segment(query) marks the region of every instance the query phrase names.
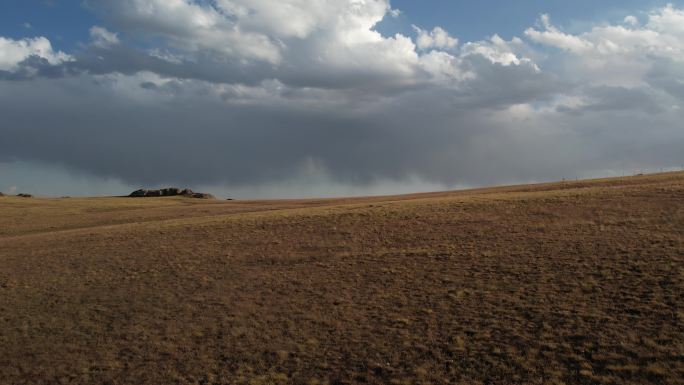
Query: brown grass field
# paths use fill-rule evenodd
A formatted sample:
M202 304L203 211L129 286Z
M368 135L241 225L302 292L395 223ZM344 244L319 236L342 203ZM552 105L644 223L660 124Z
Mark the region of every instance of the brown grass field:
M643 384L684 384L684 172L623 178L520 186L404 196L345 199L266 201L208 201L183 198L92 198L50 199L0 198L0 384Z

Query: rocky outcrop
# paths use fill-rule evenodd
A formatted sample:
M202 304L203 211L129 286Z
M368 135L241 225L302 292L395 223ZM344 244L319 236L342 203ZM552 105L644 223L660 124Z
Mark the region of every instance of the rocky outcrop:
M23 194L17 194L17 197L27 198L31 198L34 197L30 194L27 194L21 193Z
M140 189L133 192L128 197L160 197L181 196L202 199L216 199L213 195L205 193L196 193L189 189L183 189L172 187L168 188L160 189L153 190L147 189Z
M190 195L191 197L201 199L216 199L212 194L206 193L194 193Z

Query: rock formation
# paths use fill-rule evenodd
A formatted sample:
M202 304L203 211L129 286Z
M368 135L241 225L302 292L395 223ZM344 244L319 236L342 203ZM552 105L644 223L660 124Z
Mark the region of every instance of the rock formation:
M171 187L172 188L156 189L158 190L140 189L135 191L130 194L129 197L158 197L181 196L202 199L216 199L213 195L205 193L196 193L189 189L183 189Z

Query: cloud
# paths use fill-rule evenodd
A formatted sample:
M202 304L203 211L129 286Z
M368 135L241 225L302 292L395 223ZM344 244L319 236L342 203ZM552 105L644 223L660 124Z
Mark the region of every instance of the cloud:
M606 86L634 88L644 86L651 71L662 63L670 61L684 62L684 39L679 22L684 23L684 12L667 6L651 12L644 26L629 25L603 25L597 26L586 32L575 35L562 33L559 29L550 24L549 18L544 14L541 19L541 24L545 26L545 31L541 32L533 29L526 30L526 35L534 42L543 45L562 49L563 53L554 54L551 58L557 62L565 77L576 81L589 82ZM672 81L677 79L677 75L673 73Z
M486 58L493 63L498 63L506 66L511 65L519 65L522 63L528 64L536 67L532 58L526 57L524 53L525 45L519 38L514 38L509 43L497 35L493 35L489 41L469 42L463 45L462 52L463 55L479 55Z
M341 191L363 191L363 186L396 186L404 181L414 186L463 186L599 175L634 167L662 167L682 163L684 84L680 10L670 6L653 10L642 23L601 24L577 34L565 32L545 15L521 36L504 39L495 33L487 40L460 43L441 28L416 28L416 39L404 35L384 36L374 27L395 12L385 0L307 1L303 0L123 1L88 0L87 4L106 27L91 28L92 42L66 54L54 51L46 38L41 51L33 40L0 40L0 58L10 57L0 69L0 162L20 161L50 164L135 186L162 184L229 186L243 192L264 190L265 186L286 186L289 195L328 191L315 183L335 186ZM111 31L125 31L124 40Z
M0 36L0 71L13 71L18 69L21 63L32 57L37 57L45 60L52 65L59 64L71 60L71 56L59 51L54 51L50 42L47 38L43 37L30 38L15 40Z
M118 36L116 33L111 32L104 28L96 26L93 26L89 32L94 46L101 48L107 48L116 45L120 43Z
M542 32L533 28L529 28L525 31L525 35L535 42L559 48L565 50L577 53L584 52L590 50L594 47L592 43L580 37L564 33L551 24L550 17L548 14L543 14L540 19L541 26L543 27Z
M446 31L440 27L434 27L432 31L424 30L414 25L413 27L417 34L417 39L416 44L419 49L424 50L433 48L442 49L452 49L458 45L458 39L450 36L447 31Z
M662 33L679 37L684 37L684 10L675 8L672 4L670 4L653 12L649 16L649 20L647 24L647 28Z
M195 53L205 50L211 50L229 57L237 57L247 60L259 60L276 63L280 60L278 44L263 33L244 31L234 22L232 17L223 13L213 5L185 0L128 0L114 1L92 0L85 3L105 18L131 33L153 36L167 39L174 48L190 53Z
M639 24L639 20L634 16L633 15L629 15L624 18L623 23L628 25L631 26L635 26Z
M153 1L128 0L117 2L101 0L88 0L88 6L117 28L143 40L153 36L160 39L162 44L151 49L149 55L158 59L172 58L174 77L183 72L201 80L231 78L230 82L238 82L240 76L246 83L274 78L288 84L308 87L347 88L363 85L376 88L397 86L396 78L403 78L404 85L413 85L414 75L419 67L414 45L410 38L400 35L384 37L372 28L392 11L387 0L305 1L301 0L275 1L224 0L213 2L197 2L185 0ZM139 70L158 71L157 64L168 69L169 66L136 53L121 50L108 55L122 54L128 57L137 56L139 65L146 63L150 65ZM109 60L116 61L130 68L130 60L121 58ZM91 65L101 68L108 65L96 65L95 60L89 59ZM99 52L92 56L101 57L106 53Z
M660 96L656 94L652 94L652 90L647 89L601 86L595 87L588 87L582 90L581 97L574 99L580 102L567 105L560 105L557 110L572 113L584 113L590 111L598 112L613 111L638 111L649 114L661 114L665 112Z

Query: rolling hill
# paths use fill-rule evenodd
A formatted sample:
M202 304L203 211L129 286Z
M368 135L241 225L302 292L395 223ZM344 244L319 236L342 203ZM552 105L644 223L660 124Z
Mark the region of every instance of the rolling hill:
M684 172L622 178L517 186L388 197L259 201L204 201L180 197L33 199L0 196L0 384L287 384L681 384L684 377Z

